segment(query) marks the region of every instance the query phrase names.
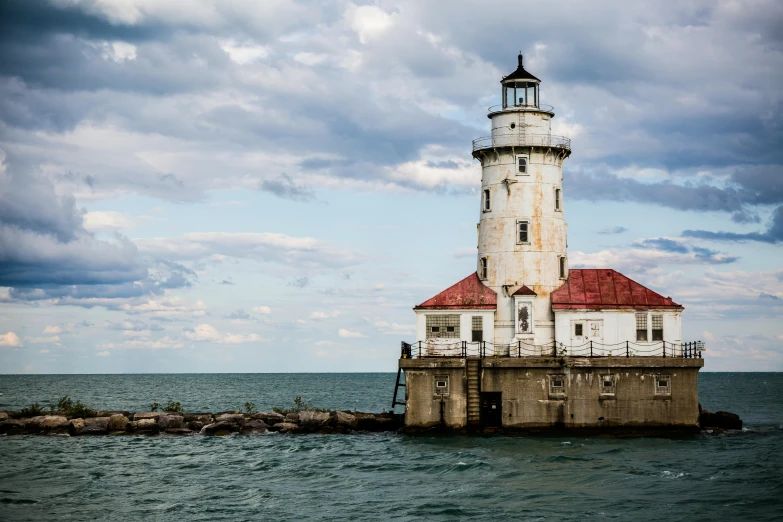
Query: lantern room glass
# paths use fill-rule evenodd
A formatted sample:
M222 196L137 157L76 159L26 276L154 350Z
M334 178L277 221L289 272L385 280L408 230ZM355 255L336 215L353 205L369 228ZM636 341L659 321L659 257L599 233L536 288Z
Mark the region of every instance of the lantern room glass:
M538 107L538 84L533 82L510 82L503 85L503 108L514 107Z

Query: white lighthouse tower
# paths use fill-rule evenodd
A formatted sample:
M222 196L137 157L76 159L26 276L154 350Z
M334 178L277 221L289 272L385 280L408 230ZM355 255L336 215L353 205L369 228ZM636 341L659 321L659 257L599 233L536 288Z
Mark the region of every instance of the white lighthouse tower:
M567 225L564 217L562 189L562 162L570 153L570 139L551 135L551 121L554 116L553 108L540 104L540 80L523 68L523 57L520 53L517 70L502 79L502 105L490 109L492 135L473 141L473 156L482 163L482 191L480 220L478 224L478 277L497 294L494 338L496 343L513 343L519 340L530 344L541 345L550 343L555 338L554 319L550 296L567 278Z

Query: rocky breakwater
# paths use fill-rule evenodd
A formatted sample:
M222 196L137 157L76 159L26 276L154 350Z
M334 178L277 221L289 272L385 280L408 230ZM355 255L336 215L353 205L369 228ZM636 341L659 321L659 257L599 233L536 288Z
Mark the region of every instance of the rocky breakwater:
M304 410L284 413L273 412L245 413L234 411L215 413L188 413L172 411L157 412L93 411L90 416L74 417L63 412L53 411L46 415L25 416L23 411L0 412L0 435L26 435L30 434L79 436L98 435L162 435L177 436L198 435L217 436L234 434L245 435L255 435L271 433L301 434L310 433L333 434L346 434L360 432L396 431L403 427L402 415L391 413L376 414L360 412Z

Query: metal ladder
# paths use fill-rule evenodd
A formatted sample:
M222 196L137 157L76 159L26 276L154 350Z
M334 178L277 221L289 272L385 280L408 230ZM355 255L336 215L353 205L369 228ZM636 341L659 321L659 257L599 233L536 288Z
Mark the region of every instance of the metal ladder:
M398 368L392 403L392 409L397 405L406 406L405 400L401 402L397 400L398 393L399 387L403 387L407 386L399 381L402 375L402 369Z
M467 422L469 427L480 427L480 387L481 359L477 357L468 357L466 361L467 393Z

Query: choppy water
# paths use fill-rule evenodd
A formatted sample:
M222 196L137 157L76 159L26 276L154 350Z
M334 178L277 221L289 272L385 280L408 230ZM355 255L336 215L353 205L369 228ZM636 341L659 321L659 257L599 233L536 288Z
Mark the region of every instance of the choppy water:
M576 437L409 437L397 434L171 438L119 437L2 437L0 445L0 520L315 520L607 520L783 520L783 374L704 374L700 376L700 400L707 409L735 411L746 421L747 431L735 435L714 437L617 439ZM96 407L137 410L155 402L178 400L191 410L235 409L250 399L261 408L287 405L296 394L323 406L377 411L388 409L394 376L389 374L274 375L0 376L0 408L17 408L33 402L48 403L65 394Z

